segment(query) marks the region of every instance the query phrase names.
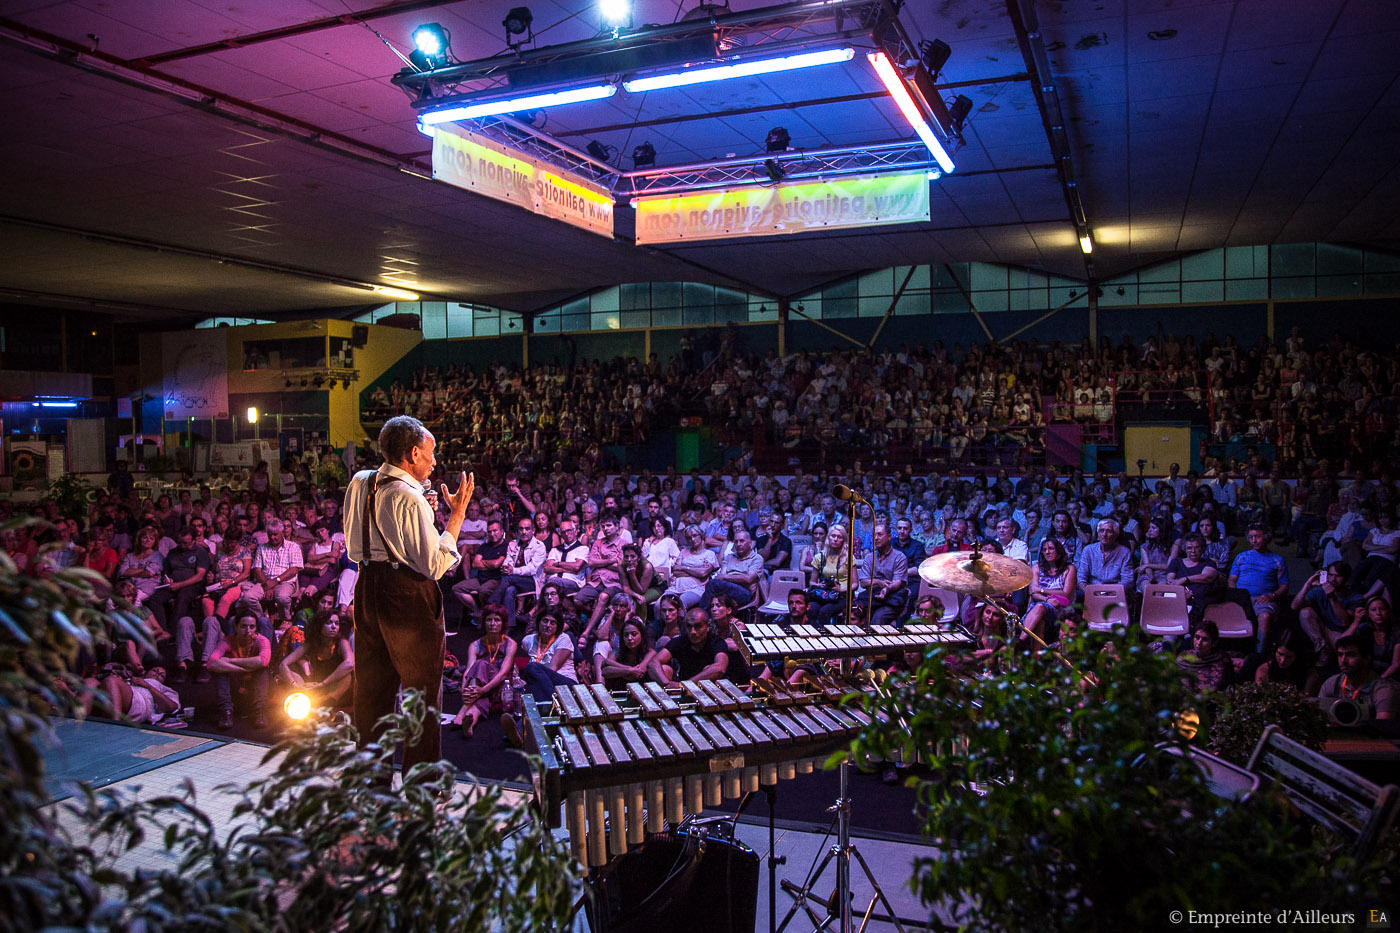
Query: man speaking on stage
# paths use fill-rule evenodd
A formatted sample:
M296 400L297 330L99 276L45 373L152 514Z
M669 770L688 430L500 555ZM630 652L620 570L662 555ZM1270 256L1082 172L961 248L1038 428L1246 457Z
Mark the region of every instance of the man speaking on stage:
M441 730L438 724L445 642L442 599L437 580L460 562L456 541L474 490L474 476L462 472L456 494L441 486L441 496L451 509L445 531L437 532L433 512L424 495L424 486L435 466L435 438L418 419L408 416L389 418L379 433L379 447L384 463L378 470L357 472L348 485L343 509L345 534L349 557L361 565L354 600L356 666L354 718L362 746L378 739L377 721L394 710L399 687L419 689L429 702L418 742L404 749L403 771L417 763L441 758Z

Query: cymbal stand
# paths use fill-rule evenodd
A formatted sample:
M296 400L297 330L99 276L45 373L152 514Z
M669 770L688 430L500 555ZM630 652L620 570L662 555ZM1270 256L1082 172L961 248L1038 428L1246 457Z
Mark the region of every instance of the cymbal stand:
M848 756L839 766L839 797L828 812L834 812L837 831L837 842L831 846L801 886L787 880L781 881L782 888L795 899L777 929L777 933L784 931L799 909L805 912L817 931L827 930L836 921L840 933L854 933L851 886L851 857L854 856L874 893L864 912L861 931L866 927L876 902L882 905L886 913L881 919L888 919L900 933L905 929L867 863L850 837L851 801L849 794L849 774L851 763ZM834 860L836 864L836 882L832 893L826 900L812 893L828 865ZM812 900L825 908L825 916L819 916L811 905Z

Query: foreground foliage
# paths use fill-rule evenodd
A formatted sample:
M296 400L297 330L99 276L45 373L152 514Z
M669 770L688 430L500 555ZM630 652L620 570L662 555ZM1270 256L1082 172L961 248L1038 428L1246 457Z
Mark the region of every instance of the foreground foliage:
M0 857L0 930L54 927L119 930L542 930L566 921L579 883L567 852L530 813L527 801L510 802L497 787L486 787L474 799L450 798L456 772L448 762L417 765L404 777L402 788L389 789L394 741L413 737L423 699L411 693L380 744L356 749L354 728L342 717L318 716L299 734L267 752L276 770L238 793L233 832L215 826L188 786L182 794L137 802L117 792L74 788L75 796L58 807L49 807L38 743L52 738L49 716L78 714L85 689L69 672L79 650L100 643L110 626L130 625L124 613L109 616L92 603L92 576L85 570L62 571L38 581L17 573L7 555L0 553ZM165 871L123 869L118 857L150 839L169 850L171 867Z
M858 743L858 751L881 758L921 751L928 768L916 777L923 829L940 854L916 860L912 885L926 903L950 903L967 930L1112 930L1165 928L1172 910L1224 911L1280 908L1356 910L1382 887L1378 866L1365 873L1324 837L1292 822L1281 800L1268 793L1236 806L1211 794L1197 769L1183 761L1189 743L1173 727L1178 712L1194 705L1172 661L1139 644L1121 643L1105 653L1083 639L1067 648L1078 674L1048 655L1017 658L1015 670L973 679L959 677L935 649L914 676L889 680L867 706L889 716Z

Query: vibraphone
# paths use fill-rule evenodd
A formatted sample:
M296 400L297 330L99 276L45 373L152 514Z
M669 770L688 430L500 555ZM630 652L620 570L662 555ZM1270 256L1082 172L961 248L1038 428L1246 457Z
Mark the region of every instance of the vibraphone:
M788 659L796 661L859 657L870 657L897 653L913 649L922 650L933 644L966 645L970 642L965 634L940 625L909 624L900 629L883 625L872 625L869 629L848 625L831 625L823 628L807 625L784 625L773 623L752 623L738 634L740 650L750 663L763 663L771 660Z
M822 680L815 693L784 684L756 681L763 696L750 696L728 681L684 682L678 697L654 683L634 683L614 695L598 684L557 687L551 707L525 700L525 745L542 759L534 779L537 796L551 826L558 827L561 802L576 859L594 868L690 814L815 768L834 752L845 747L872 720L859 706L838 706L841 697L861 689L859 682Z

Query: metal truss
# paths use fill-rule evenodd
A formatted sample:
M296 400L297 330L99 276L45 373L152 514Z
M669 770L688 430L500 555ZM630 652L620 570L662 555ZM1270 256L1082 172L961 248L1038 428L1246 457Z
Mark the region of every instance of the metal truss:
M656 195L763 182L773 183L767 165L771 161L780 170L782 180L824 179L836 176L922 170L941 171L919 140L863 146L780 152L720 161L706 162L624 173L614 194L619 196Z

